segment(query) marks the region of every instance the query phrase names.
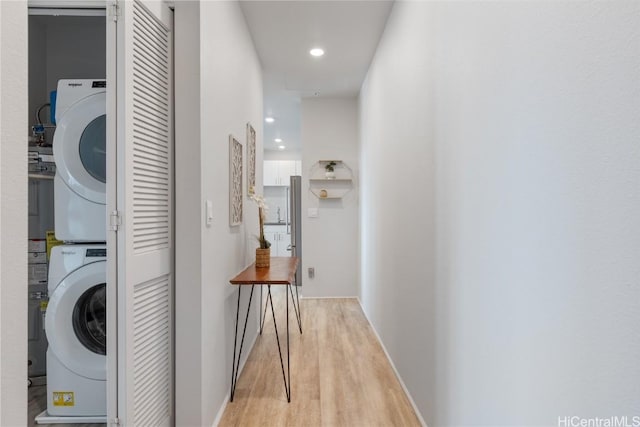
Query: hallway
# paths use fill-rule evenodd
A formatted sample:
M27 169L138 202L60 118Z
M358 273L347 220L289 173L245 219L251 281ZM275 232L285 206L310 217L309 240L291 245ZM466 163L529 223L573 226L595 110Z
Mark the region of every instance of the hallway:
M108 308L119 313L109 316L108 417L120 426L153 424L154 408L176 426L249 425L335 425L524 426L557 425L569 415L580 425L640 415L640 78L640 1L310 1L109 1L107 10L102 2L86 1L108 17L108 116L117 119L105 134L105 147L111 147L105 182L125 178L106 192L110 260L106 276ZM53 68L37 67L28 52L57 61L88 60L84 55L56 56L50 48L57 39L44 37L39 45L29 31L29 15L68 1L0 1L0 307L0 426L27 426L27 396L29 309L28 225L35 199L29 196L27 137L35 132L29 76L47 72L45 102ZM292 401L287 403L271 322L257 339L257 309L250 318L243 357L250 359L239 380L234 403L228 403L237 291L228 280L254 261L260 212L246 195L284 186L278 163L278 185L269 185L266 162L301 162L302 206L301 279L305 297L336 298L303 300L303 336L292 327ZM117 35L144 35L147 24L131 20L161 6L167 19L163 67L150 66L148 75L171 75L172 84L160 84L166 99L158 128L176 147L152 156L154 193L134 187L135 161L146 172L145 142L138 147L128 137L129 124L145 122L123 103L132 94L153 94L158 87L127 90L135 62ZM134 335L136 292L126 270L136 267L141 277L146 264L119 259L118 254L146 257L147 220L149 235L163 234L162 258L147 264L169 269L151 283L169 303L152 306L165 315L159 324L140 311L137 325L163 327L167 334ZM51 318L55 304L33 304L33 319ZM326 167L337 160L352 172L331 178ZM136 223L129 207L137 202L150 216ZM135 377L162 373L164 380L144 382ZM150 307L142 290L137 294L140 307ZM287 242L278 230L274 249ZM145 347L159 336L164 344ZM350 190L333 198L340 185Z
M303 426L411 426L420 424L378 341L356 299L301 299L303 335L299 334L294 312L290 307L292 400L289 405L286 400L272 321L268 311L262 338L259 336L238 381L234 402L228 403L219 426L252 426L256 425ZM284 288L275 286L275 307L282 346L285 342Z

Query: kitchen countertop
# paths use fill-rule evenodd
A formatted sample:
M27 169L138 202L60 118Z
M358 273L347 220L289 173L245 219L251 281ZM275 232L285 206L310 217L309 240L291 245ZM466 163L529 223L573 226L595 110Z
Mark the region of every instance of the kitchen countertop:
M265 222L264 225L274 226L278 226L279 225L283 226L290 225L285 222Z

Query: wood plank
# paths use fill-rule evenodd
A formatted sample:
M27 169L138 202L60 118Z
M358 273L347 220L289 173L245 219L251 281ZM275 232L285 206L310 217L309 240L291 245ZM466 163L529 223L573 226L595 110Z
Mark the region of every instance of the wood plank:
M231 284L238 285L266 284L273 285L284 285L293 283L298 263L298 257L271 257L270 262L270 267L262 268L255 267L255 262L229 281Z
M228 404L219 426L419 426L419 422L374 333L356 299L301 299L303 335L299 334L294 312L290 306L291 367L292 401L287 403L271 314L269 310L262 337L258 339L239 378L234 401ZM286 338L284 300L286 287L272 289L275 304L277 326L282 344Z

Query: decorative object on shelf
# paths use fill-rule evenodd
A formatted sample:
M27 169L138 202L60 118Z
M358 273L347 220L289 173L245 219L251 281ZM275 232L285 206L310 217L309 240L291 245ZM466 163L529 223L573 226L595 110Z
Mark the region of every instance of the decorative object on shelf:
M255 260L256 267L262 268L270 266L270 251L271 243L265 238L264 229L264 225L268 208L262 195L251 194L250 197L258 206L259 214L259 236L256 236L260 246L256 250L256 262Z
M247 183L248 197L255 193L256 179L256 132L249 122L247 125Z
M328 197L328 193L327 190L323 189L321 189L319 193L319 197L322 198L326 198Z
M325 165L325 177L328 179L335 179L335 172L334 167L338 164L334 161L331 161Z
M229 203L230 209L230 226L237 226L241 224L243 215L242 184L242 144L230 134L229 137L229 151L230 189L230 199Z

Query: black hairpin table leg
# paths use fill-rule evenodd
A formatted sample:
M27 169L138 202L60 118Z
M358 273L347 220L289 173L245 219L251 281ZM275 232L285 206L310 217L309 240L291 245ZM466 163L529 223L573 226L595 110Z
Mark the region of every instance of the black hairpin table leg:
M254 289L255 285L252 285L245 321L239 351L236 360L236 353L238 333L238 327L239 313L241 294L241 287L238 288L238 296L235 331L234 344L234 350L232 366L231 392L230 397L230 402L233 402L239 371L239 366L246 332L247 324L251 306Z
M286 299L287 311L286 315L287 351L287 370L289 374L287 379L285 372L284 365L277 327L275 312L271 295L271 286L267 284L268 288L268 295L267 297L270 301L271 308L274 324L275 333L278 347L282 371L287 399L288 403L291 401L290 380L290 363L289 340L289 324L288 319L289 315L288 310L288 295Z
M264 306L264 313L262 310L262 285L260 285L261 287L261 301L260 305L261 309L260 316L261 320L260 321L260 335L262 335L264 323L265 321L267 310L269 304L270 298L270 293L268 293Z
M296 288L296 298L294 298L293 291L292 287L295 286L290 284L288 285L287 286L287 293L288 295L290 293L292 302L293 304L294 310L298 324L300 333L302 334L301 317L300 307L299 303L297 285ZM288 301L288 296L287 294L287 299ZM297 305L296 303L297 300Z

